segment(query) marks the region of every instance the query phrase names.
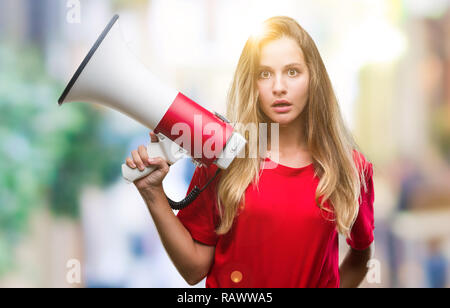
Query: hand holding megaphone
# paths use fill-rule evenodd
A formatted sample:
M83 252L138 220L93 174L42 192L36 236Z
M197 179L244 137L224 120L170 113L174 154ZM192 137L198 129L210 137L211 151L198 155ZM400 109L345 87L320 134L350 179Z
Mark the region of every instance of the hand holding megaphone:
M162 135L159 137L152 132L150 133L151 141L145 148L142 144L137 150L132 151L132 157L126 159L126 164L122 164L122 176L129 182L134 182L150 174L155 168L149 165L148 158L162 158L167 164L172 165L181 158L186 157L184 148L179 147L169 139ZM135 167L132 166L134 161Z
M160 156L159 156L153 151L155 146L158 147L159 139L154 132L150 132L151 143L146 147L142 145L138 147L138 149L131 152L132 157L126 157L126 166L123 166L123 174L127 174L129 172L136 172L136 175L132 174L129 176L138 178L134 183L139 190L145 190L160 187L162 184L163 180L169 171L170 163Z

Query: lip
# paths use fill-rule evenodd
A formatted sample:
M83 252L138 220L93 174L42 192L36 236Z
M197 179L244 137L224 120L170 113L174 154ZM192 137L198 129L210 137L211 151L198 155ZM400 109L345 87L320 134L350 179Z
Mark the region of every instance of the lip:
M292 105L289 101L285 100L276 100L271 106L274 110L275 112L280 113L284 113L288 112L292 109ZM278 104L282 104L280 103L287 104L289 105L287 106L275 106Z
M274 107L272 107L275 112L280 113L285 113L289 112L292 108L291 104L290 106Z
M281 103L286 104L292 105L292 103L291 103L287 100L282 99L274 101L272 105L271 106L273 107L278 104L283 104Z

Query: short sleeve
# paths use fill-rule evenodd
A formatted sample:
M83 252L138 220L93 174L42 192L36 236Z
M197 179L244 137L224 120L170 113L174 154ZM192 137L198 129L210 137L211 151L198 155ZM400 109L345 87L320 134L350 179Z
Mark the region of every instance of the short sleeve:
M216 189L215 189L218 177L210 183L206 189L202 191L194 201L186 207L178 212L177 216L181 222L187 229L193 238L199 242L209 245L216 245L219 236L214 232L218 221L218 213L216 209ZM196 186L202 188L215 173L217 167L213 165L209 167L196 167L187 192L188 193Z
M360 250L364 250L370 246L374 239L374 207L373 209L374 197L373 172L373 167L371 163L366 163L366 165L364 173L366 181L366 191L362 185L360 194L358 215L351 231L350 238L347 238L347 242L353 249Z

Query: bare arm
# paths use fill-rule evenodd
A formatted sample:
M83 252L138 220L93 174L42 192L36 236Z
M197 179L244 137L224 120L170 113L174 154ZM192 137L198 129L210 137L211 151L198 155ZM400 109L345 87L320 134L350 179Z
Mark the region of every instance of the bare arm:
M370 247L364 250L356 250L352 248L348 252L339 269L340 277L340 288L354 288L358 287L365 277L368 271L367 263L371 259L372 253L372 244Z
M158 191L148 192L143 191L141 194L147 205L156 227L163 245L173 263L179 272L190 285L194 285L201 281L207 275L213 260L215 248L214 246L205 245L194 240L188 231L175 215L169 205L161 186Z
M145 177L133 182L146 203L156 227L163 245L173 263L181 275L190 285L194 285L203 279L207 274L213 261L215 247L202 244L194 240L189 232L175 215L169 205L163 190L162 182L169 170L169 166L165 160L159 157L149 162L149 157L145 146L139 146L138 150L131 152L133 158L126 158L126 164L131 168L139 168L140 171L151 165L155 167L155 170ZM150 136L152 142L158 142L157 136L151 131Z

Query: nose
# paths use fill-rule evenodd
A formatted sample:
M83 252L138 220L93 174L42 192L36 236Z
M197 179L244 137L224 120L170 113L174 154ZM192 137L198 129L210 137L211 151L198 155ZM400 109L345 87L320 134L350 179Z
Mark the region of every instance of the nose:
M286 94L287 92L287 88L283 79L282 76L279 75L274 78L274 82L272 91L274 96L281 96Z

